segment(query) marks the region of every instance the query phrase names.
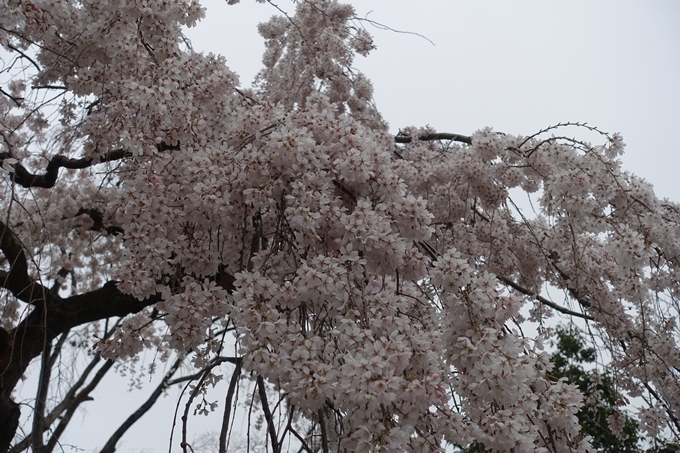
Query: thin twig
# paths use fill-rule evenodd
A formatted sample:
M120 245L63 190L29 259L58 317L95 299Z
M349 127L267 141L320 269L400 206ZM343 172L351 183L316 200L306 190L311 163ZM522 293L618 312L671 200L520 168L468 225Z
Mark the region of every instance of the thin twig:
M558 305L551 301L521 286L509 279L501 276L496 276L497 279L516 290L526 295L534 298L541 303L550 307L566 315L577 317L590 321L594 321L594 318L586 314L575 312Z

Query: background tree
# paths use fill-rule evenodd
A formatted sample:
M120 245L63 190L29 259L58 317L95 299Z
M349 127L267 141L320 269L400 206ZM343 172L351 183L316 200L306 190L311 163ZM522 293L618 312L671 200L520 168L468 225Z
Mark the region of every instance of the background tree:
M274 18L259 27L268 47L255 90L241 90L223 58L195 53L184 41L181 26L192 26L203 13L196 1L73 1L5 2L0 15L0 42L12 55L1 99L4 218L0 221L1 283L4 290L0 365L0 450L53 451L73 413L115 363L133 370L140 353L149 347L171 365L157 389L112 436L102 451L113 451L119 439L171 384L188 383L177 444L189 452L186 424L191 413L212 410L206 391L225 372L229 380L218 450L225 451L239 379L253 379L252 405L260 410L271 450L278 453L291 437L306 451L437 451L443 441L461 445L477 442L492 451L585 451L592 447L581 434L577 415L584 398L576 385L551 379L543 335L528 337L515 327L525 322L522 308L530 308L530 320L542 320L555 311L592 322L607 347L613 376L630 395L645 395L648 404L635 416L649 437L665 429L678 436L677 305L680 207L655 196L649 184L621 169L622 138L579 123L560 124L528 137L505 135L484 128L470 136L438 133L428 128L406 128L393 138L371 101L372 84L351 68L355 53L366 55L373 47L370 35L352 22L353 8L330 0L299 1L295 15ZM52 373L65 348L89 348L94 337L95 352L82 375L65 389L51 388ZM18 431L20 412L12 394L33 358L41 362L30 425ZM509 195L512 189L533 193L538 210L534 218L525 217ZM595 146L561 133L567 126L585 128L601 138ZM569 302L560 305L540 295L546 284L563 290ZM174 378L185 361L193 370ZM234 340L238 354L228 353Z
M615 382L608 373L601 374L596 368L597 350L586 345L585 338L578 329L573 326L558 326L551 344L555 349L551 359L553 367L549 374L550 378L554 380L564 379L577 386L584 396L584 404L577 414L582 432L591 437L591 443L595 450L608 453L625 452L670 453L678 450L678 445L663 439L653 439L654 446L640 446L641 435L639 426L626 410L628 404L618 390ZM461 451L468 453L486 453L484 446L476 442Z
M593 366L597 359L597 351L591 347L587 347L581 334L573 328L562 327L557 329L555 345L557 349L550 361L555 365L549 375L554 379L566 378L568 382L577 385L585 397L585 403L578 414L582 432L592 437L592 445L600 451L609 452L639 452L638 439L639 433L637 424L625 411L624 397L618 392L614 381L609 374L600 375L595 369L586 370L584 366ZM618 432L612 431L615 427Z

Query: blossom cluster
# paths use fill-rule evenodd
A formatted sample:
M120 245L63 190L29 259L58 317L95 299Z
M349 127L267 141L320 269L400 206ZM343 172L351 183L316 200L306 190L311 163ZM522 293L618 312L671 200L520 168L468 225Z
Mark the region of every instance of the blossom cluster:
M369 79L350 70L355 52L364 56L374 47L368 33L352 24L354 9L334 0L304 0L290 18L275 17L259 27L266 41L265 66L254 89L243 91L222 57L199 54L182 46L181 26L192 26L204 13L196 1L140 0L11 2L0 14L0 42L8 48L27 49L30 42L41 43L35 61L44 67L29 84L13 84L12 94L35 84L61 86L72 96L56 107L61 123L50 130L46 117L28 115L5 97L0 97L3 119L3 179L10 188L0 200L25 248L33 254L32 276L50 281L57 292L77 294L115 278L119 290L140 300L158 296L158 303L126 318L113 336L97 343L102 355L124 359L149 348L195 355L194 366L204 367L224 349L219 334L232 324L244 369L268 380L304 418L329 427L326 440L333 451L442 451L444 442L465 446L475 441L494 451L585 452L591 447L580 433L576 415L584 401L577 387L549 379L550 354L541 347L548 333L526 336L521 329L527 309L538 322L557 312L588 320L606 342L612 372L623 390L655 400L638 414L650 436L680 416L677 298L680 293L680 205L656 198L649 184L621 169L622 139L587 127L604 145L542 133L527 137L500 134L486 127L461 144L427 140L434 130L411 127L401 131L414 140L397 145L372 103ZM14 186L15 165L38 170L56 156L81 158L105 171L74 169L63 171L54 186L25 190ZM512 200L513 190L532 194L537 210L529 217ZM565 307L540 297L546 285L563 290L573 304ZM21 305L6 303L3 323L19 322ZM32 136L44 149L24 147Z

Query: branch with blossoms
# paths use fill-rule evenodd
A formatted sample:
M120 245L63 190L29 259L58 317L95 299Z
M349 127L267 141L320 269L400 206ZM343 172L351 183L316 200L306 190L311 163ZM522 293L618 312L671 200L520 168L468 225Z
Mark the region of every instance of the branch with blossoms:
M37 187L46 188L53 188L56 182L61 168L72 169L84 169L100 163L111 162L134 156L130 152L123 149L118 149L104 154L97 159L94 157L72 158L62 155L55 155L49 160L44 174L33 174L20 163L14 163L12 169L14 182L25 188ZM472 145L472 138L461 134L445 133L430 133L417 137L421 141L427 141L444 140L460 142ZM406 135L397 134L394 138L396 143L407 144L413 142L413 137ZM178 150L180 145L169 145L162 142L157 147L159 151ZM5 160L14 159L10 152L0 153L0 166Z
M132 156L133 154L123 149L117 149L96 157L70 158L63 155L56 155L51 158L48 163L44 174L34 174L25 168L22 164L17 162L12 165L13 181L21 186L25 188L37 187L46 188L53 188L56 182L61 168L72 169L84 169L100 163L107 163L124 159ZM159 152L179 149L180 144L170 145L162 142L156 146ZM0 154L0 167L5 160L13 159L11 152L4 152Z

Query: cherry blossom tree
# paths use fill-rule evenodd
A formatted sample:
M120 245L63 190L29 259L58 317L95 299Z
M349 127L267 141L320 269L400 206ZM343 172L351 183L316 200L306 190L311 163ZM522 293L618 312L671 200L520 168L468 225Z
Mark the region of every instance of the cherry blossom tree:
M445 445L483 445L487 451L584 452L592 449L576 418L584 397L576 386L550 377L550 355L543 346L552 333L545 321L556 313L588 324L620 393L642 401L634 417L648 437L664 432L677 440L680 429L678 298L680 294L680 204L656 198L649 183L621 169L622 138L579 123L555 125L530 136L515 136L484 129L465 136L409 126L393 137L373 104L371 81L351 67L354 55L370 53L374 43L349 6L333 0L300 0L294 14L273 18L258 28L266 43L263 68L253 89L244 90L221 56L197 54L183 38L182 27L195 25L204 12L196 0L5 0L0 11L0 36L5 64L0 95L2 183L0 231L2 306L0 325L0 451L52 451L73 414L107 371L118 364L134 371L140 352L150 348L171 365L155 393L114 433L102 451L113 452L117 442L169 385L193 382L182 418L185 424L191 408L209 410L200 397L230 363L219 451L225 451L237 381L251 379L266 427L268 448L277 453L290 437L305 451L442 451ZM52 388L51 372L65 349L86 351L93 347L90 363L65 391ZM21 412L12 395L32 360L40 361L39 381L28 428L18 431ZM510 195L523 192L532 195L536 212L525 216ZM585 128L600 138L595 145L572 137L569 128ZM562 304L545 296L547 287L564 292ZM190 452L185 428L175 443ZM535 336L523 331L522 326L539 325ZM194 371L173 377L186 362Z

